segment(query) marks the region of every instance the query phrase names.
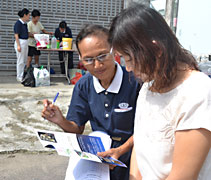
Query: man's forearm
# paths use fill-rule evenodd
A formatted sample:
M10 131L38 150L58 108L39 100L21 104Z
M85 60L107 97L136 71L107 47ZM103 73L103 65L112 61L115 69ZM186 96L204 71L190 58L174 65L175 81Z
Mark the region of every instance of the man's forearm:
M120 154L122 155L131 150L133 146L134 142L133 141L133 134L124 144L118 147L119 149Z
M45 34L51 34L51 32L49 32L44 29L44 30L41 31Z
M84 126L78 126L75 122L67 120L64 116L63 119L58 125L59 126L66 132L80 134L82 134L84 130Z
M34 38L34 34L30 32L28 33L29 37L30 37Z

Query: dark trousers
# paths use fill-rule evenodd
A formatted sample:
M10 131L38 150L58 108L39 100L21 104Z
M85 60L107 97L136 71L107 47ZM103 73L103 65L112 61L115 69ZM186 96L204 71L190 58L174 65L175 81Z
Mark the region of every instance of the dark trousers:
M121 167L116 166L113 170L110 170L110 180L129 180L130 163L131 151L130 149L130 151L121 156L120 156L119 160L126 164L127 166L127 168ZM112 141L112 145L111 147L113 148L118 147L124 143L121 143L116 141Z
M63 74L65 74L65 68L64 55L67 56L67 53L68 53L68 69L72 69L73 67L73 52L63 52L60 51L59 53L59 57L61 72Z

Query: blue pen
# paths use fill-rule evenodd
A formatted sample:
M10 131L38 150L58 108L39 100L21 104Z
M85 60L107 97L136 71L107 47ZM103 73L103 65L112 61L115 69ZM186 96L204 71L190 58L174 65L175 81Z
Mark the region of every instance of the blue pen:
M59 93L58 91L52 103L53 105L55 103L59 95Z

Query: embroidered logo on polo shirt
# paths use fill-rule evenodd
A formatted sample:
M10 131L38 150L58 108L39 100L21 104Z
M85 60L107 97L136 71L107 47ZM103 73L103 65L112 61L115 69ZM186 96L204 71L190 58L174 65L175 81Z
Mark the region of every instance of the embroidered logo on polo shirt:
M133 108L134 107L129 107L129 104L127 103L120 103L118 106L120 107L113 110L116 112L127 112L132 110Z
M119 108L124 109L129 107L129 104L127 103L120 103L119 106Z

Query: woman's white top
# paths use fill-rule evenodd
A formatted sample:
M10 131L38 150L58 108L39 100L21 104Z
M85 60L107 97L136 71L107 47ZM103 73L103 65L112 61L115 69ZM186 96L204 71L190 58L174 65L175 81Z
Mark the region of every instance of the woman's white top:
M175 141L175 131L195 129L203 128L211 131L211 79L203 73L199 72L193 72L188 79L174 89L166 93L155 93L149 90L150 83L144 83L138 97L135 121L134 134L134 145L135 147L138 166L144 180L162 180L167 178L170 172L172 165L172 160ZM211 149L204 163L199 175L198 180L211 180Z

